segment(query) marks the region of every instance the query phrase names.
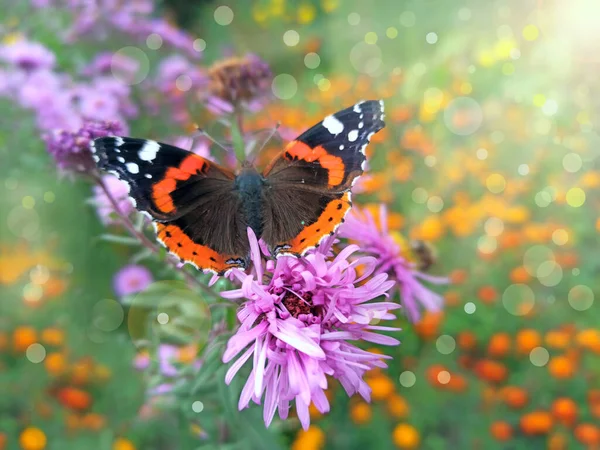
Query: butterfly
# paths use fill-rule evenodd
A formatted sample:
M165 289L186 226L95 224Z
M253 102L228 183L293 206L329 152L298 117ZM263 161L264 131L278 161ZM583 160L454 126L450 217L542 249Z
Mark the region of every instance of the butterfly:
M292 141L260 172L247 160L237 173L187 150L151 140L114 136L98 138L92 142L91 149L98 168L116 175L129 186L129 195L136 208L151 218L159 241L183 262L192 264L198 269L222 275L234 268L244 269L248 266L250 249L246 233L249 226L267 245L274 256L291 255L300 257L336 231L351 207L351 188L363 171L366 162L365 149L372 136L384 127L384 101L371 100L361 102L328 116Z

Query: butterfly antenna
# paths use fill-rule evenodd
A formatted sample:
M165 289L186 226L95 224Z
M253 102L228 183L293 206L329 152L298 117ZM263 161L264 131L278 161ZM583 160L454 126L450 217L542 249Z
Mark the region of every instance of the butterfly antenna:
M272 129L267 137L260 147L255 153L254 151L255 155L259 155L269 142L277 133L282 123L278 121L273 129Z
M200 135L205 137L213 143L223 150L228 153L232 150L225 147L225 146L211 136L203 129L197 125L196 124L194 125L197 131Z

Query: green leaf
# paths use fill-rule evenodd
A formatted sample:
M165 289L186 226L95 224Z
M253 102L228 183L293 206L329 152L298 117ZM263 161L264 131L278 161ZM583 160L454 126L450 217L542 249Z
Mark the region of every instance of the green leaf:
M122 236L110 234L102 234L96 238L97 240L107 242L115 243L123 245L134 246L139 246L140 242L136 239L131 237L126 236Z

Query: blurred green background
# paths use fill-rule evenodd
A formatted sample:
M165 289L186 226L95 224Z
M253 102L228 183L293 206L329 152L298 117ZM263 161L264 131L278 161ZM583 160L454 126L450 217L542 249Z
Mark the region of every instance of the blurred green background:
M146 62L148 77L117 94L136 107L137 113L118 112L129 125L129 135L163 140L190 135L196 121L221 139L228 137L216 118L205 111L196 93L159 71L164 61L177 54L202 71L227 58L256 54L270 65L274 75L270 102L245 119L249 131L272 127L281 120L283 130L301 131L328 114L364 98L385 98L387 126L370 147L370 170L354 199L374 211L382 201L390 208L389 226L405 238L425 240L436 249L431 274L450 276L450 283L437 289L447 300L442 313L426 313L416 325L400 318L402 346L385 351L393 356L389 369L367 375L374 394L372 404L346 397L338 386L331 387L332 411L323 417L314 411L311 428L305 433L294 419L273 425L263 448L324 449L600 449L600 329L598 325L600 192L598 117L600 5L593 1L322 1L141 2L21 1L0 0L2 53L0 64L0 276L0 449L194 449L202 446L202 411L189 418L192 400L162 408L148 404L146 373L134 368L137 351L123 309L109 313L116 326L98 329L99 300L118 300L112 277L138 253L126 240L108 242L99 238L109 232L124 235L117 226L103 226L92 202L92 184L82 176L60 175L45 148L41 118L63 98L50 95L54 86L38 82L39 92L15 95L14 85L26 85L32 71L11 69L10 48L24 41L39 42L57 58L50 71L72 78L71 91L89 85L98 98L88 108L109 111L102 87L84 70L99 53L127 51ZM161 261L143 260L156 280L174 278ZM213 448L262 448L247 441Z

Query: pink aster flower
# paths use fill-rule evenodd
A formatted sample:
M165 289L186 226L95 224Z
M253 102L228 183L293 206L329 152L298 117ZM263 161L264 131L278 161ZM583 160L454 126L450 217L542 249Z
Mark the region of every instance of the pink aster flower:
M39 69L50 69L54 66L56 58L54 54L40 43L25 40L21 40L14 43L0 46L0 59L25 71L33 71Z
M129 190L127 184L112 174L102 175L102 180L111 197L116 201L120 215L129 216L135 209L128 196ZM110 225L120 223L114 216L115 208L104 190L99 186L94 186L94 200L99 218L104 225Z
M152 283L153 279L152 273L144 266L136 265L127 265L117 272L113 280L113 284L114 290L117 296L121 297L142 291L149 285Z
M376 255L378 263L377 273L387 273L392 279L396 280L400 295L401 303L412 322L419 320L421 307L431 311L436 311L440 309L443 303L443 298L427 288L422 284L423 281L436 284L443 284L448 282L447 278L428 275L416 270L415 264L406 259L402 254L402 248L390 234L387 227L387 212L385 205L381 205L379 221L381 227L378 227L372 215L366 210L361 211L355 208L347 216L344 224L340 229L340 236L355 242L360 246L361 251L367 254Z
M317 250L300 259L285 256L263 263L255 234L249 228L248 233L254 267L251 275L235 269L230 276L241 282L241 289L222 292L224 298L244 300L237 316L241 324L235 335L229 340L223 358L224 363L231 361L241 354L227 372L225 380L228 385L242 366L251 359L252 369L241 394L238 406L240 410L247 407L251 399L258 404L264 398L264 419L266 426L270 424L277 409L282 420L287 417L291 402L295 401L296 411L304 429L308 428L310 420L308 409L312 401L323 414L330 409L325 393L328 386L327 375L338 379L349 395L358 393L366 400L370 400L370 388L363 379L364 372L376 367L387 367L382 359L387 357L365 351L355 346L354 341L366 341L384 345L398 345L399 341L391 337L379 334L378 331L395 331L399 329L377 325L378 321L396 318L389 311L399 307L397 303L373 300L386 294L394 284L385 273L372 276L376 263L374 257L362 257L351 261L347 259L359 249L356 245L349 246L336 255L330 255L332 237ZM361 277L357 272L357 267L364 267ZM269 255L263 244L262 253Z

